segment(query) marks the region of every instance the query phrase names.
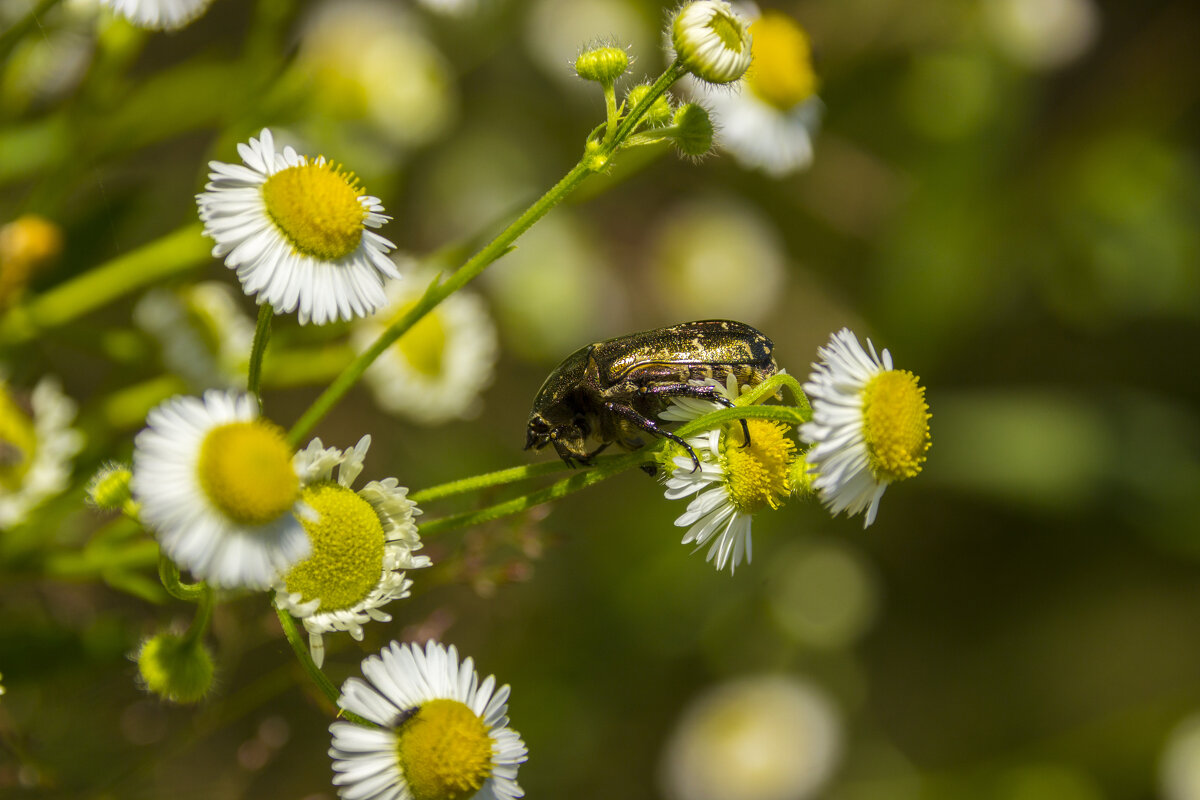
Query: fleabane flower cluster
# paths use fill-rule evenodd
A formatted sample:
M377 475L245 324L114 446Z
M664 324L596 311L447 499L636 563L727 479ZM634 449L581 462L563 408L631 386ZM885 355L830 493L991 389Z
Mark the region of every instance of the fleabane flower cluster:
M931 441L929 422L931 416L923 387L912 372L894 369L891 354L886 348L880 355L868 338L865 350L853 332L844 328L832 335L828 344L817 350L821 361L813 365L813 371L803 388L812 403L813 418L799 429L803 440L812 445L806 455L813 486L831 513L864 514L864 528L874 522L882 494L891 483L913 477L921 472Z
M374 231L388 219L378 198L363 193L355 176L320 156L310 160L289 146L277 151L271 130L265 128L258 138L237 146L243 165L212 161L206 191L196 196L205 235L216 241L212 253L235 271L244 291L281 313L297 311L300 323L320 324L370 315L385 305L384 278L399 278L399 273L388 255L395 245Z
M340 796L349 800L384 798L391 800L515 800L525 795L516 780L519 765L527 760L527 748L516 731L508 727L507 702L510 692L507 684L498 688L492 675L480 682L471 657L460 661L456 648L431 641L423 647L395 642L362 662L363 679L353 677L344 682L337 706L369 721L375 728L340 720L331 725L334 780Z
M671 44L677 58L686 71L703 81L713 84L726 84L737 80L745 74L752 61L752 37L746 20L725 0L696 0L681 7L674 17L668 32Z
M381 609L390 602L409 596L412 583L403 571L430 566L430 558L414 553L422 546L413 517L421 513L395 478L369 482L357 491L351 488L360 471L372 437L364 436L355 447L344 451L326 447L316 438L293 461L302 484L302 500L317 516L302 522L312 544L312 554L292 567L275 582L276 604L301 620L309 636L311 654L318 667L324 662L323 634L343 630L361 642L364 624L372 620L386 622L392 617Z
M787 424L779 421L748 418L743 429L741 422L725 423L686 440L700 461L698 470L689 455L679 455L683 448L669 446L665 495L669 500L694 496L684 513L674 521L676 526L689 528L681 542L695 545L697 550L708 544L707 558L721 571L728 565L732 573L743 560L749 563L752 558L751 522L754 514L765 509L777 509L794 490L794 466L797 461L797 445ZM659 416L665 420L691 421L721 408L725 405L703 398L671 398L671 406ZM713 385L722 397L736 404L740 398L740 388L735 377L730 375L725 384L709 380L697 385Z

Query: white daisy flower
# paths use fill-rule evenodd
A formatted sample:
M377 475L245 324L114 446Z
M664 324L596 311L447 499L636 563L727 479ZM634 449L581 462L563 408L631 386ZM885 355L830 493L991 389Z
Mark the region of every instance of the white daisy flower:
M703 100L719 133L719 144L744 166L761 170L777 178L807 167L813 159L813 137L820 123L823 105L815 94L818 82L812 66L810 44L806 33L793 19L777 11L767 10L751 22L753 62L741 84L732 90L722 87L713 87L694 79L690 81L692 93Z
M0 530L11 528L23 521L32 509L48 498L61 492L67 487L72 468L72 459L84 446L83 434L69 427L76 414L76 404L61 392L58 382L54 378L43 377L29 396L16 392L0 374Z
M751 62L751 34L747 22L725 0L696 0L683 6L674 17L668 32L674 53L686 70L700 80L713 84L726 84L737 80L745 74Z
M277 153L271 131L264 128L259 137L237 147L245 165L210 162L210 181L196 199L205 234L216 242L212 252L236 272L245 292L274 307L277 313L297 311L300 323L318 324L372 314L385 304L383 279L400 277L387 254L395 245L372 230L388 220L378 198L362 193L356 178L320 156L311 161L289 146Z
M735 421L686 439L700 461L698 470L688 455L676 455L670 461L664 496L672 500L695 495L684 514L675 520L675 526L689 528L681 543L695 543L697 551L711 540L706 558L722 571L728 563L732 573L744 558L748 564L752 558L751 524L753 515L764 508L777 508L793 491L792 468L796 460L796 444L789 435L788 426L782 422L760 419L747 419L746 424L751 443L747 447L741 424ZM659 416L667 420L681 421L695 419L725 406L709 400L681 397L671 399L672 405ZM725 386L709 381L725 397L732 400L740 396L737 381L731 374Z
M174 290L159 288L151 290L138 301L133 310L133 321L160 341L164 364L170 371L183 377L192 385L200 389L234 387L245 388L247 357L252 347L255 323L239 306L235 289L213 280Z
M429 313L383 353L366 371L365 379L379 405L386 410L429 425L472 416L479 410L481 392L491 383L498 351L496 329L481 297L464 290L454 293ZM417 302L433 274L423 271L388 286L388 309L356 324L352 337L353 346L360 352L367 350L384 330Z
M353 676L343 684L338 706L381 727L371 728L344 721L331 724L334 783L345 800L431 800L438 798L461 800L514 800L525 794L516 781L518 766L527 760L527 748L517 732L507 726L508 685L496 689L492 675L480 682L469 657L460 664L456 648L429 641L423 650L416 645L393 642L380 653L361 662L366 681Z
M165 554L196 577L219 587L268 588L280 573L310 553L310 542L297 516L314 516L301 499L301 486L283 430L259 416L254 398L249 395L211 390L201 398L179 396L166 401L149 413L146 428L135 437L131 485L132 496L140 505L141 520L154 531Z
M181 28L200 16L206 11L212 0L100 0L101 5L105 6L137 27L154 30L173 30Z
M365 435L351 451L324 447L318 438L295 456L294 465L304 487L301 499L320 516L303 523L312 544L312 555L291 567L275 584L277 604L301 620L308 633L312 658L319 668L324 658L323 633L345 631L360 642L363 637L363 625L372 620L388 622L392 617L380 609L393 600L408 597L412 581L406 579L403 570L430 566L430 558L412 554L422 546L413 517L421 513L395 478L370 482L356 492L350 488L361 470L372 437Z
M918 378L907 370L894 370L891 355L885 348L880 357L869 339L865 351L854 334L846 327L831 336L829 343L817 350L822 362L813 364L813 371L803 388L811 401L814 417L800 428L801 438L813 445L806 455L814 487L832 514L865 512L864 528L874 522L881 497L889 483L914 476L921 471L930 443L929 420L931 416Z

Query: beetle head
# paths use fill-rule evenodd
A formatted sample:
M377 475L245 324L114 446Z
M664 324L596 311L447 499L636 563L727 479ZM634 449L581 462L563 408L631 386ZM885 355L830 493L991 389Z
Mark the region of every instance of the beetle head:
M586 420L578 417L573 417L565 421L550 419L540 412L534 412L530 416L527 428L527 435L525 449L541 449L548 444L553 444L559 456L570 466L573 462L590 463L590 457L585 444L589 429Z

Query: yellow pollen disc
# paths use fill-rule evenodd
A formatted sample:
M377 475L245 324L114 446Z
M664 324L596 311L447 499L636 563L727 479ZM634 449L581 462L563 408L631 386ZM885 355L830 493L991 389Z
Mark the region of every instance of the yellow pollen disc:
M890 482L912 477L920 472L931 443L929 420L931 416L925 397L925 388L919 385L918 378L908 371L892 370L880 373L870 380L863 391L864 438L872 471L877 479Z
M744 437L739 423L733 423L723 441L722 460L727 473L726 484L732 504L739 511L752 514L765 507L778 508L783 500L792 493L792 466L796 459L796 444L788 434L789 428L784 422L751 418L747 422L751 443L749 447L744 447Z
M290 568L285 580L288 592L301 593L304 603L320 597L319 612L352 608L367 597L380 581L384 554L385 533L378 514L370 504L349 488L331 482L318 484L305 488L302 494L303 501L318 513L319 521L301 520L312 544L311 556Z
M411 717L401 723L397 731L396 755L402 772L415 800L465 800L480 790L492 771L492 741L482 720L465 703L449 699L434 699L421 704Z
M354 252L360 244L367 211L358 199L361 192L352 174L341 172L332 163L311 163L287 168L270 176L261 187L267 213L298 252L327 261L336 261Z
M730 16L722 11L717 11L709 21L708 26L719 39L726 48L740 54L743 48L742 35L743 28L739 20Z
M292 453L282 429L270 422L260 419L231 423L213 428L206 436L201 446L196 470L198 479L208 499L223 513L238 524L249 526L260 526L274 521L291 510L300 494L299 480L292 466Z
M10 491L16 491L21 485L35 454L37 443L36 431L32 420L2 384L0 384L0 488Z
M433 378L442 374L447 335L438 310L434 309L428 313L405 333L394 345L403 356L406 362L421 374ZM405 305L390 321L395 322L413 306L415 302Z
M746 76L747 83L752 92L765 102L783 111L789 110L815 93L818 83L812 64L812 56L808 35L794 20L779 12L767 11L751 24L753 63Z

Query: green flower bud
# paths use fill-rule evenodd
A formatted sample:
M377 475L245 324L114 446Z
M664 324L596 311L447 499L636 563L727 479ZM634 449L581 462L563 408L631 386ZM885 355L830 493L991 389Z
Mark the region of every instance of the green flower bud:
M675 145L682 154L697 158L705 155L711 150L714 136L714 128L707 110L697 104L689 103L677 109L672 122L677 129L675 133Z
M742 77L751 63L752 53L749 24L737 14L725 0L698 0L682 7L674 18L670 28L671 39L676 55L686 70L701 80L716 84L730 83Z
M168 633L160 633L144 641L136 659L142 681L149 691L169 701L184 704L195 703L204 697L213 685L214 664L211 652L200 642Z
M665 95L660 95L649 108L643 119L650 127L660 127L666 125L671 121L672 111L670 104ZM627 108L632 109L648 94L651 88L649 84L640 84L629 89L627 100Z
M105 510L119 510L131 499L129 484L132 472L128 466L114 462L110 462L101 467L90 480L87 489L88 501L97 508Z
M628 68L630 61L629 57L624 49L613 46L600 46L582 52L577 58L574 65L577 73L583 79L600 83L607 86L613 84Z

